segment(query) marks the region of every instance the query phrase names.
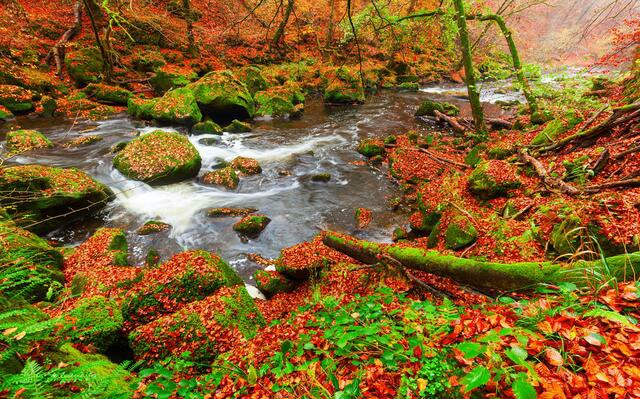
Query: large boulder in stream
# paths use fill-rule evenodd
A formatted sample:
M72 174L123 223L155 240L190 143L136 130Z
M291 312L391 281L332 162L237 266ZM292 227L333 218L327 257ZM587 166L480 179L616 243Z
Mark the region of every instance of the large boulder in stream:
M150 323L141 326L129 334L129 341L136 358L152 361L163 359L169 356L177 356L188 351L194 361L204 363L211 361L220 353L224 353L235 347L246 345L247 340L253 338L261 327L265 326L265 320L244 286L240 285L221 289L216 294L186 306L176 313L162 317Z
M173 132L155 131L137 138L127 144L116 156L113 162L115 167L124 175L133 179L143 181L151 185L160 185L174 183L197 176L201 166L201 157L197 150L186 136Z
M207 74L197 81L186 86L187 89L192 91L199 107L202 113L215 118L232 119L236 118L241 119L250 118L254 116L255 112L255 107L253 98L244 83L239 80L229 71L215 71Z
M430 100L426 100L420 105L415 114L418 117L423 116L427 116L434 117L436 112L437 111L446 115L451 116L456 116L460 114L460 109L456 106L450 103L446 102L441 102Z
M50 148L55 145L45 136L41 133L35 130L17 130L7 133L6 148L10 153L14 155L40 148Z
M101 209L114 198L113 192L105 185L95 180L84 172L74 168L61 168L38 165L20 165L0 169L0 191L7 193L0 200L0 206L4 207L17 224L37 233L42 233L50 231L60 226L61 222Z
M148 115L153 119L162 123L173 124L178 124L191 126L201 121L203 117L197 103L193 92L186 88L178 88L168 92L162 97L153 102Z

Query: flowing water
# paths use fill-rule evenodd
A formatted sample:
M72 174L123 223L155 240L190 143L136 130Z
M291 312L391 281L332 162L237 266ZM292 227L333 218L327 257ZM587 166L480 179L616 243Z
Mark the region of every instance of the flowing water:
M362 137L380 137L413 129L430 130L433 126L415 118L413 114L421 102L427 98L449 101L463 107L463 114L468 113L463 86L452 86L424 88L419 92L397 92L385 91L371 98L365 105L354 107L325 107L319 99L309 99L303 118L299 120L257 120L251 133L189 136L203 158L201 174L237 156L255 158L262 164L263 174L242 178L237 190L231 191L201 184L196 180L158 187L127 179L113 168L111 146L157 129L143 126L122 114L102 122L83 122L28 119L19 121L21 127L38 129L58 145L81 135L100 135L104 140L85 147L67 148L59 145L54 149L30 153L11 159L9 163L34 163L82 169L114 190L117 198L96 216L73 221L50 234L50 238L66 244L75 244L87 239L99 226L122 227L127 233L133 263L140 264L150 249L157 249L164 259L179 250L199 248L217 252L230 262L245 278L257 267L247 259L246 254L257 253L267 257L277 257L281 249L312 238L322 229L335 229L364 238L389 241L392 230L406 220L405 215L392 211L388 201L399 194L398 189L386 176L386 171L366 164L354 148ZM231 229L235 218L209 219L205 210L214 207L255 207L273 220L257 239L243 240ZM138 236L135 231L150 219L161 220L174 226L170 231L148 236ZM360 231L355 228L354 212L359 206L373 210L374 218L370 228ZM312 182L311 175L327 171L332 177L328 183ZM500 114L499 108L490 105L496 98L489 89L485 100L493 115ZM162 127L163 130L179 130L183 128ZM517 93L510 93L509 99L518 98Z

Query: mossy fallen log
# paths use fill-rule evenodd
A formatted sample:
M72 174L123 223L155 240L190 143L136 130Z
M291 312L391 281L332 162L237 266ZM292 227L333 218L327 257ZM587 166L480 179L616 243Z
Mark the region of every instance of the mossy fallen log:
M540 284L556 284L560 282L572 282L583 287L613 277L619 281L636 279L640 271L640 252L615 256L596 261L579 261L571 264L548 262L523 262L507 264L462 258L419 248L382 244L360 240L347 236L327 231L323 237L323 243L328 246L366 264L376 264L383 254L397 260L406 268L418 270L450 278L467 285L483 289L493 289L509 291L529 289Z

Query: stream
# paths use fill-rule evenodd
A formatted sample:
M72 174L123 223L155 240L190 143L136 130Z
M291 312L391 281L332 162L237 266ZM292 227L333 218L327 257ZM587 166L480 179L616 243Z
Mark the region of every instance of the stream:
M79 168L113 189L117 198L95 216L70 222L49 234L48 238L66 245L74 245L86 240L96 229L104 226L120 228L127 232L132 264L141 264L150 248L158 250L163 260L184 249L202 249L218 252L246 279L258 266L247 259L246 254L256 253L269 258L277 257L281 249L309 239L323 229L336 229L364 239L390 241L392 230L406 221L406 215L391 210L389 200L399 195L399 188L386 177L386 169L377 169L367 164L355 150L360 138L381 137L410 130L429 131L436 127L414 117L415 110L426 98L452 102L461 107L463 115L470 114L463 85L423 87L419 92L383 91L369 99L365 105L353 107L327 107L317 98L308 98L304 115L300 120L263 119L254 121L255 128L251 133L189 136L202 156L201 175L220 163L241 156L258 159L263 169L263 174L241 178L239 187L233 191L201 184L196 179L158 188L127 179L112 167L111 146L159 128L145 126L123 114L101 122L48 119L19 119L21 128L39 130L58 145L53 149L27 153L11 159L8 164L39 164ZM243 240L231 229L237 218L209 218L205 210L213 207L254 207L273 220L257 239ZM499 100L521 99L518 93L500 94L499 83L486 86L482 98L489 114L500 117L504 111L492 104ZM149 236L139 236L135 231L151 218L172 224L172 230ZM358 231L355 225L354 212L359 206L373 210L374 220L366 230ZM85 147L67 148L60 145L84 134L101 136L103 140ZM332 177L328 183L311 181L311 176L322 172L330 173ZM4 140L8 126L0 127L0 139ZM158 129L184 131L181 127L163 127Z

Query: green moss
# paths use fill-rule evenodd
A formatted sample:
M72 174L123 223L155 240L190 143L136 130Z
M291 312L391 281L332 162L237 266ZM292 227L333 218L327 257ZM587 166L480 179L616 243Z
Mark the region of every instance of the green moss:
M40 104L42 108L40 115L44 117L50 117L48 118L55 116L57 109L57 101L53 98L49 96L43 96L40 102Z
M445 245L447 249L457 250L465 248L473 244L477 239L477 231L473 225L466 217L455 217L449 224L445 232Z
M210 217L230 217L245 216L258 211L256 208L212 208L207 211L207 215Z
M506 161L492 160L487 162L483 162L478 165L471 174L468 179L468 183L469 191L480 199L486 200L507 195L512 190L520 187L521 183L517 178L514 168Z
M201 112L196 102L196 98L191 90L187 88L179 88L170 91L156 101L151 108L150 113L151 118L163 123L176 124L181 124L191 126L201 121L203 117Z
M358 152L368 158L371 158L377 156L381 156L385 154L385 147L384 142L377 139L364 139L360 141L357 150Z
M398 85L398 89L406 91L419 91L420 87L420 85L419 83L409 82L405 82Z
M17 130L7 133L6 149L13 154L17 154L35 149L46 148L51 148L55 146L48 138L41 133L35 130Z
M144 223L144 224L138 231L138 235L149 235L154 234L165 231L171 229L171 225L158 221L152 220Z
M233 159L229 165L231 167L245 175L254 175L262 173L262 169L260 165L257 160L250 158L240 156Z
M19 86L7 85L0 85L0 106L4 107L13 114L25 114L35 110L35 105L33 101L35 95L30 91Z
M65 221L101 209L114 198L113 192L105 185L95 180L85 173L77 169L71 168L60 168L37 165L23 165L0 169L0 191L11 193L19 193L19 197L7 195L0 199L0 206L4 206L17 224L36 232L45 232L50 231L60 226L59 216L65 215ZM70 210L75 211L69 215Z
M66 69L70 77L80 86L84 86L91 83L97 83L100 79L100 75L102 72L102 58L98 49L93 47L84 47L70 53L65 56L65 63Z
M201 158L196 148L189 141L187 137L177 133L160 131L155 131L137 138L128 143L116 156L113 161L115 167L124 175L133 179L143 181L151 185L160 185L174 183L197 176L201 166Z
M177 69L173 67L165 67L164 65L154 69L155 75L148 81L158 94L163 94L170 90L186 86L193 81L197 79L198 76L196 72L189 68Z
M191 133L195 135L208 134L213 134L220 135L223 133L223 129L216 123L210 120L205 120L205 121L197 123L192 127Z
M231 133L242 133L251 132L252 130L251 125L247 123L234 119L230 124L223 128L223 131Z
M130 97L127 103L128 107L127 112L131 115L137 118L148 120L153 119L153 114L152 110L159 99L148 99L150 100L140 98Z
M14 116L12 112L4 106L0 105L0 121L6 121L10 119L14 118Z
M240 81L229 71L217 71L209 73L197 81L187 86L194 94L197 103L205 115L224 118L235 117L240 119L253 117L255 113L255 108L254 101L246 86Z
M551 144L553 142L561 135L569 131L583 121L583 119L577 115L575 111L569 111L563 116L548 123L546 127L537 135L532 140L530 144L533 146L539 146Z
M230 189L236 189L239 183L239 178L233 167L228 166L223 168L206 173L202 178L202 182L206 184L218 185Z
M268 89L269 84L262 74L260 68L253 66L248 66L243 68L236 72L239 80L244 83L251 95L254 95L258 92Z
M59 327L56 331L56 335L62 340L87 345L91 345L99 352L103 353L115 344L118 340L120 331L123 325L123 319L119 305L114 300L99 296L94 296L82 299L69 311L57 318Z
M248 237L257 237L266 227L270 223L270 219L264 215L249 215L244 217L239 221L233 225L233 229L237 232L244 235Z
M133 95L130 91L119 87L102 84L95 84L91 83L84 90L86 94L99 103L121 105L127 105L129 98Z
M311 181L316 182L323 182L325 183L330 181L332 177L330 173L320 173L312 175L311 180Z
M290 292L295 288L295 283L282 274L276 271L257 270L253 275L257 288L267 296L272 296L279 293Z
M458 107L452 104L445 102L441 102L430 100L425 100L419 107L414 116L435 116L435 111L438 111L446 115L453 116L459 115L460 111Z

